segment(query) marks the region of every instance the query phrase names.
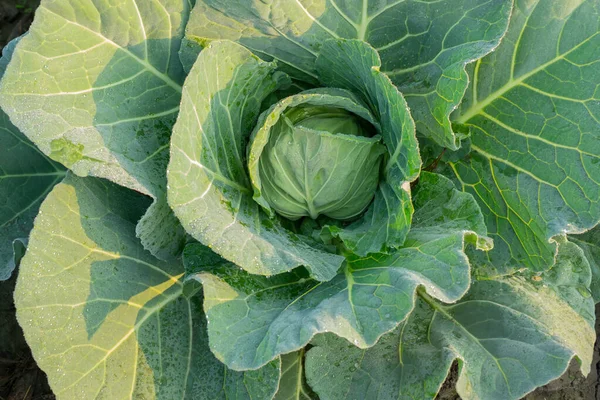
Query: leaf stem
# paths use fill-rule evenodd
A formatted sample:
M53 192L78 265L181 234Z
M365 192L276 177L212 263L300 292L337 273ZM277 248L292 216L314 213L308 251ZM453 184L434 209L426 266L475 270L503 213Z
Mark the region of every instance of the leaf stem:
M437 310L439 306L433 298L429 295L427 293L424 287L421 286L417 288L417 295L418 295L429 305L434 309Z

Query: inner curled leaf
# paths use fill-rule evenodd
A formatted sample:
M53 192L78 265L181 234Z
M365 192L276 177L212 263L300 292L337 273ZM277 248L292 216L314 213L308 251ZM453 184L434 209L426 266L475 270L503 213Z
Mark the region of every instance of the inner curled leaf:
M280 114L276 112L270 115L278 120L270 129L262 131L269 136L262 152L259 148L255 153L259 154L258 171L254 168L251 173L259 173L261 179L253 179L263 187L255 187L258 197L262 194L269 206L288 219L296 220L306 215L314 219L321 215L342 220L353 218L363 212L373 199L379 180L379 173L385 149L378 134L372 137L375 127L348 110L327 105L315 106L302 104ZM315 98L309 94L307 101ZM333 103L337 98L329 98Z

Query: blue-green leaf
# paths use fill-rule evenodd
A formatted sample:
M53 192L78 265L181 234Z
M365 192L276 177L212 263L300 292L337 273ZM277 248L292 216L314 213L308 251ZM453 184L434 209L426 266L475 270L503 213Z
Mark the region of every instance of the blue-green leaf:
M468 83L464 65L487 54L497 46L506 30L513 0L491 0L485 1L449 0L431 1L409 0L402 1L356 0L310 0L282 1L202 0L197 2L186 30L186 38L203 46L213 39L227 39L237 41L267 60L278 60L280 68L295 78L317 84L320 77L315 65L315 60L324 42L329 39L357 39L371 44L381 56L382 64L381 68L404 93L412 110L418 130L445 146L456 150L461 140L451 129L449 115L461 101ZM186 46L182 52L193 53L194 48Z
M304 374L304 362L305 350L303 349L299 351L287 354L281 356L281 378L279 384L279 388L273 400L312 400L317 398L306 384Z
M0 87L0 105L18 128L44 153L81 176L102 177L155 198L156 202L142 218L138 232L145 246L162 259L171 258L181 250L186 234L166 206L166 170L171 129L178 112L184 73L177 54L192 5L189 0L155 0L141 1L119 0L106 3L94 0L43 0L36 12L35 19L27 35L19 43Z
M569 240L578 245L583 250L588 262L590 263L592 278L591 276L590 290L596 302L600 302L600 226L597 226L584 234L576 235L570 235Z
M450 165L462 188L476 197L486 217L486 223L496 244L487 261L500 271L524 267L542 271L553 265L557 246L552 237L569 233L580 233L596 225L600 219L600 113L598 106L600 77L600 54L596 50L600 44L600 4L595 0L557 1L547 0L534 1L518 0L515 6L507 36L495 52L474 64L470 70L472 83L464 103L452 118L470 131L472 154Z
M327 86L344 88L362 97L363 101L368 104L381 128L381 134L388 153L383 168L383 175L373 201L363 217L344 229L331 228L332 233L339 236L350 250L356 254L363 256L369 253L392 251L403 244L410 227L413 209L410 199L410 183L417 178L421 165L414 124L404 98L386 75L379 71L381 64L378 54L370 45L358 40L328 40L323 45L316 62L316 69L323 84Z
M279 76L274 73L275 65L262 61L242 46L229 41L221 41L213 43L201 53L185 83L180 115L174 129L171 147L171 159L168 172L169 190L169 203L187 231L196 239L209 246L218 253L251 273L266 275L278 274L304 265L317 280L328 280L334 276L343 261L343 257L321 250L317 244L284 228L277 219L271 219L253 199L253 194L245 163L246 154L245 145L256 123L262 100L279 87Z
M460 372L456 387L461 399L516 400L563 374L574 355L580 359L583 374L589 373L592 360L595 337L594 324L594 305L587 288L590 270L581 250L576 245L568 242L561 244L556 266L547 273L540 276L528 274L493 278L475 282L467 295L455 304L442 304L421 291L415 308L408 319L393 332L381 338L375 346L367 349L360 349L333 335L316 337L306 357L306 373L308 382L323 400L364 398L385 400L434 399L454 360L459 358Z
M49 159L11 123L8 116L0 108L0 281L8 279L15 268L23 254L25 245L41 203L52 187L64 177L65 173L62 167ZM15 39L6 46L0 59L0 79L1 79L19 39Z

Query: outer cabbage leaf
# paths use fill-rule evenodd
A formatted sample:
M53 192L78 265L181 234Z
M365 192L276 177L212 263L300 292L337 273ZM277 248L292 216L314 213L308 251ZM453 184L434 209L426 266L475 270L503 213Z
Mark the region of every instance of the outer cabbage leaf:
M165 260L180 251L186 235L166 205L166 170L171 129L178 111L184 72L178 57L180 44L192 5L189 0L42 0L28 34L19 44L0 88L0 105L10 117L13 123L47 155L82 176L90 175L104 178L152 196L156 201L142 218L137 233L146 247Z
M417 399L421 400L434 399L445 380L454 358L454 353L435 346L428 341L428 326L427 322L431 322L431 311L421 298L418 298L414 309L406 321L392 332L381 337L373 347L361 349L330 333L316 336L311 343L314 347L306 353L306 379L322 400L342 399L405 400Z
M533 1L519 0L515 6L507 36L495 52L476 63L470 70L472 83L464 103L452 118L470 130L472 153L464 159L450 164L463 189L476 197L486 217L486 223L496 244L494 251L489 253L489 263L501 271L512 268L527 267L537 271L546 269L554 263L556 244L551 237L566 233L580 233L596 225L600 219L600 113L599 107L600 55L596 50L600 44L600 4L595 0L559 2L548 0Z
M306 355L306 373L308 382L323 400L364 398L375 399L434 399L454 360L459 359L460 371L457 390L462 399L516 400L538 387L562 375L575 355L579 357L582 371L587 375L592 360L595 335L594 328L594 306L588 291L590 269L580 248L571 243L562 243L555 268L531 281L531 276L506 276L475 282L467 295L456 304L444 305L421 293L415 309L407 320L393 332L381 338L375 346L367 349L359 349L331 334L313 339L313 347Z
M367 44L358 40L328 40L323 45L316 61L316 69L323 85L346 89L361 96L380 124L382 138L388 152L379 186L374 199L362 218L342 230L332 227L332 233L339 236L351 251L362 256L369 253L390 251L402 245L410 228L413 207L410 201L409 184L417 178L421 165L414 124L406 103L399 91L384 74L379 71L381 62L376 51Z
M279 378L279 359L261 369L245 373L229 371L213 357L207 345L206 322L202 309L202 297L183 295L183 267L178 263L160 261L146 252L135 236L135 224L149 203L148 198L103 180L92 178L78 178L70 175L52 191L43 204L31 235L28 251L21 264L15 295L18 319L38 365L47 373L50 385L58 397L68 399L96 398L117 399L143 398L182 399L269 399L276 392Z
M32 144L10 121L7 115L0 108L0 281L7 280L17 265L24 251L26 241L42 201L56 183L64 177L64 169L58 164L51 161ZM0 79L1 79L19 39L15 39L4 48L0 60Z
M451 182L442 176L424 173L415 191L415 222L404 246L391 255L374 254L367 258L350 257L341 273L328 282L318 282L309 278L307 273L301 269L268 278L249 274L225 261L212 260L212 264L187 258L186 265L190 278L202 282L205 296L204 309L210 322L209 329L210 346L215 356L235 371L258 368L278 356L302 348L318 333L333 332L362 348L374 345L381 335L394 329L413 309L417 286L424 286L431 295L445 302L455 302L467 292L470 282L470 266L464 251L466 242L489 248L482 217L474 198L455 189ZM185 251L203 253L206 249L197 245Z
M277 219L271 219L252 198L253 194L245 166L245 146L257 119L261 104L265 97L279 87L279 73L274 74L275 64L264 62L240 45L227 41L213 43L200 54L185 83L180 115L174 128L171 149L171 159L168 172L169 188L169 203L187 231L196 239L210 246L219 254L252 273L270 275L281 273L302 265L307 267L316 279L327 280L334 276L343 261L343 257L319 249L317 244L282 227Z
M463 96L468 83L465 64L483 56L495 48L505 32L512 4L512 0L492 0L481 2L458 0L425 1L415 0L398 1L394 0L299 0L295 1L279 0L203 0L197 2L186 30L187 42L194 41L202 46L214 39L227 39L237 41L267 60L278 60L280 68L296 79L317 83L320 78L314 64L322 44L328 39L357 39L371 44L382 57L382 69L404 93L411 108L419 131L433 138L442 145L456 150L461 140L452 131L448 115L456 108ZM189 44L182 49L184 54L196 51L197 47Z
M304 360L305 350L303 349L299 351L287 354L281 356L281 378L279 384L279 388L273 400L312 400L317 398L312 391L306 384L304 374Z
M584 234L576 235L570 235L569 240L578 245L583 250L591 268L591 279L590 290L596 303L600 302L600 226L597 226Z

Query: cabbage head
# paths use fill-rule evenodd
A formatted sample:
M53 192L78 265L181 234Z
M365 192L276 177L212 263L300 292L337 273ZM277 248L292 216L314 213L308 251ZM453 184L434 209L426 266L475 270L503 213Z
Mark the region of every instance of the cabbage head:
M281 215L291 220L296 220L305 216L315 219L322 215L341 220L351 219L362 213L372 200L379 181L379 172L385 148L380 144L381 136L368 136L374 129L347 110L323 106L304 106L300 105L279 115L275 114L277 121L271 128L262 129L254 136L251 150L251 159L258 160L249 172L254 184L255 200L273 208ZM268 138L265 143L264 134Z

